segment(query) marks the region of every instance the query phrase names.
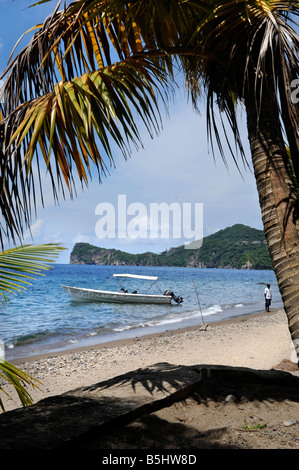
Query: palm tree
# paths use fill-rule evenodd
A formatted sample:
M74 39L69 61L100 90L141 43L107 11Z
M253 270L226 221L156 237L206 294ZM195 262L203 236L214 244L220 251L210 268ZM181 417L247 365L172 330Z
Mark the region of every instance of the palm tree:
M241 105L246 111L248 134L266 238L294 343L299 343L299 274L298 193L295 189L299 174L298 133L299 111L291 99L292 82L299 77L298 54L298 37L291 23L299 13L299 2L268 0L231 1L192 0L78 0L61 11L56 10L36 32L29 44L7 66L2 113L3 137L5 149L0 169L4 188L9 187L9 191L2 190L0 205L6 221L7 236L21 232L22 220L29 221L30 200L34 194L32 164L34 153L38 148L53 180L54 195L64 180L68 189L72 190L73 163L81 181L88 182L89 161L97 163L100 174L104 169L105 154L112 160L109 135L127 156L127 142L141 143L131 108L139 115L150 131L159 129L157 91L167 91L177 65L182 68L194 105L198 106L200 95L207 95L207 120L209 137L215 137L223 158L225 157L216 117L218 111L226 139L236 163L237 159L227 132L227 125L231 128L236 147L246 165L246 160L238 127L237 111ZM16 205L21 198L15 179L22 185L22 211L16 211Z
M240 103L246 110L248 135L266 239L288 319L289 329L299 358L299 274L298 191L297 180L299 172L299 137L298 133L299 117L299 109L291 98L293 80L298 78L299 70L298 63L299 37L291 27L292 17L299 14L299 2L256 1L240 2L213 2L214 9L208 13L202 21L197 21L197 30L192 40L204 40L203 48L207 57L212 50L217 59L207 60L197 68L188 58L183 60L194 102L198 94L197 79L204 77L204 83L208 98L208 120L210 132L214 126L217 139L219 135L214 114L214 104L216 103L220 112L226 114L240 151L244 155L242 145L239 139L235 104Z

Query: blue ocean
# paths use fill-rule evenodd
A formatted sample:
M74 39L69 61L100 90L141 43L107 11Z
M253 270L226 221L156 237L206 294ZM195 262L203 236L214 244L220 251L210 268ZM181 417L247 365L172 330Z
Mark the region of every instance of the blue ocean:
M9 360L44 353L56 352L79 347L91 346L115 340L192 326L224 320L264 311L263 283L270 283L273 291L272 308L282 307L282 303L273 271L252 270L180 268L165 267L70 265L56 264L43 276L39 276L26 291L13 297L9 304L1 308L0 319L1 333L0 338L5 346L5 358ZM163 306L152 305L120 304L73 301L61 286L65 285L97 289L102 287L106 290L119 290L114 273L128 273L155 276L159 277L158 284L161 292L154 289L149 293L160 293L168 289L183 297L183 303ZM128 279L123 281L124 286L129 291L136 289L140 292L149 287L146 281Z

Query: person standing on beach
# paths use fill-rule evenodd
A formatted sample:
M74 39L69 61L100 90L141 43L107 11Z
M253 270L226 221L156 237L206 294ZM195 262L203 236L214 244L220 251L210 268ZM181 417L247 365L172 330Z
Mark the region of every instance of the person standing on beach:
M269 309L271 304L272 296L272 291L270 285L271 284L267 284L267 285L264 291L265 303L265 308L267 312L271 311Z

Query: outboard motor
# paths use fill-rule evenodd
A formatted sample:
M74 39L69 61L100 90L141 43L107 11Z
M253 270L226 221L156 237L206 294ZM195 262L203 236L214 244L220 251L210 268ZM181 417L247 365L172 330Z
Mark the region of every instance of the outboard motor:
M171 296L174 301L179 304L183 302L183 298L180 296L176 296L173 292L168 289L164 292L164 295L168 295Z
M175 302L179 304L183 302L183 298L181 296L177 296L173 294L172 298Z

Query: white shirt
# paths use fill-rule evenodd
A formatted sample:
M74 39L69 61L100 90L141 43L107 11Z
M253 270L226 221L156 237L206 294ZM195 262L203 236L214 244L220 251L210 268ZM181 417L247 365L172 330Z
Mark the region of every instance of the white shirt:
M272 299L272 293L271 288L266 287L264 291L265 297L267 299Z

